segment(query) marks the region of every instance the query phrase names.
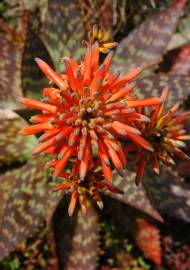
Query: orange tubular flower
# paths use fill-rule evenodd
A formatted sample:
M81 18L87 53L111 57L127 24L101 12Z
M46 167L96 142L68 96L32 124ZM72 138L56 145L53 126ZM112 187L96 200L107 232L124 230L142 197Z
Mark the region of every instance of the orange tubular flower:
M112 186L109 182L105 181L101 171L99 170L97 165L91 163L89 167L86 175L84 181L80 181L78 172L79 170L80 162L76 161L74 164L70 173L63 173L62 172L61 177L65 178L66 181L62 183L55 186L53 190L55 191L64 190L67 192L65 193L71 194L71 198L68 211L69 215L72 216L77 202L77 200L79 200L83 214L85 214L87 210L87 195L89 195L94 198L99 208L102 209L103 207L103 203L99 193L106 190L119 194L124 194L121 190L116 187Z
M135 84L130 82L141 72L141 68L136 68L121 78L116 74L109 74L108 72L112 58L112 51L107 55L102 65L99 66L99 46L97 42L93 45L88 47L85 54L83 62L79 64L71 58L64 58L65 74L58 74L47 64L42 60L38 58L36 60L37 64L47 77L54 83L54 87L43 88L43 94L44 98L40 101L35 99L27 98L22 98L21 103L31 108L42 110L42 113L32 117L31 119L34 124L23 129L23 134L26 135L34 134L45 131L39 138L40 143L33 153L38 153L42 152L55 155L55 159L52 162L54 169L53 176L58 177L63 171L71 157L77 157L80 162L78 167L80 180L84 180L87 172L88 165L94 158L94 153L98 153L96 157L100 160L106 181L111 181L112 176L111 171L111 162L121 175L126 163L126 159L121 144L115 137L129 138L149 151L153 151L152 146L140 136L141 132L134 126L134 122L146 122L150 120L147 117L134 111L134 108L146 106L154 106L163 102L165 98L149 98L141 100L134 100L134 96L132 93Z
M88 33L88 41L83 40L83 46L87 48L90 45L88 44L93 44L98 41L99 47L100 52L104 53L108 53L111 49L115 48L118 44L117 42L110 42L110 35L106 32L102 31L97 25L94 25L92 29Z
M155 151L150 153L144 149L139 148L136 155L134 159L139 163L137 172L136 177L136 183L139 183L143 176L146 163L150 161L152 165L152 169L155 174L159 174L159 161L166 165L174 165L175 163L172 157L176 156L183 159L188 159L188 156L181 150L185 145L184 141L190 140L190 135L187 135L184 129L184 123L190 115L190 112L181 113L181 114L177 113L179 107L179 103L177 103L166 113L164 113L164 104L157 106L153 107L150 116L150 123L141 123L143 124L138 126L142 133L142 137L146 140L148 140L154 148ZM168 90L165 88L160 98L167 98L168 94ZM126 148L126 151L134 150L135 145L131 145ZM146 114L144 108L138 108L138 112Z

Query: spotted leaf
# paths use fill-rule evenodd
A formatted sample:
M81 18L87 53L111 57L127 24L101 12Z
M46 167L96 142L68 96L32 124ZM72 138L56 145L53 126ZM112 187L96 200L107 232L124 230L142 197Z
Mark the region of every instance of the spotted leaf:
M34 232L42 222L44 217L45 211L44 207L46 198L46 172L42 169L44 165L44 161L41 156L35 159L31 159L24 165L21 168L12 170L0 175L0 182L8 185L12 184L11 190L8 191L9 197L6 201L6 206L3 207L3 213L1 214L0 229L0 259L4 258L9 252L13 250L20 241L24 240L28 237L34 233Z
M15 113L9 110L0 110L0 162L1 164L5 163L9 164L13 162L17 162L19 161L21 162L27 159L31 154L33 148L36 144L36 140L34 136L26 137L20 134L19 133L23 126L27 125L26 124L25 120L24 120Z
M164 213L170 216L177 217L175 218L181 219L187 222L190 222L190 187L186 185L183 181L183 179L179 177L177 173L171 170L162 167L161 171L159 176L155 176L151 171L147 170L145 177L143 181L143 184L151 201L153 205L155 205L156 209L161 211L161 213Z
M86 216L82 215L81 211L78 212L77 217L77 222L75 230L75 233L72 240L72 251L70 254L67 265L65 269L67 270L84 269L95 270L97 267L98 242L98 222L97 215L91 203L89 203L88 207L88 211Z
M25 95L32 97L39 97L41 92L41 89L47 85L47 81L34 60L35 57L38 57L46 61L52 66L53 66L50 56L44 43L38 34L32 28L30 23L28 23L28 31L27 31L22 62L22 84L23 90Z
M48 194L46 204L46 222L48 227L51 227L52 225L52 218L56 209L56 208L60 202L64 195L64 191L55 192L53 191L54 183L50 183L48 187Z
M150 96L155 96L155 97L160 95L164 87L168 87L169 89L169 96L167 104L168 108L169 107L179 101L184 101L190 94L190 77L185 75L164 74L160 73L158 74L153 74L143 78L136 81L137 85L137 92L136 92L140 98L142 98Z
M1 47L0 54L0 79L1 77L0 84L0 108L14 108L18 107L15 103L16 100L20 97L22 97L21 73L21 69L22 53L16 43L12 42L8 36L2 33L0 33L0 49Z
M186 0L175 0L173 4L168 8L159 12L152 17L148 19L135 29L125 38L121 42L116 51L117 58L115 58L115 62L125 63L126 72L133 68L137 66L141 66L145 67L157 63L161 60L162 55L166 52L167 46L169 42L173 32L175 31L181 11L186 3Z
M142 186L140 185L137 187L135 183L135 173L128 171L126 171L124 177L120 177L115 171L113 174L113 184L124 192L124 195L121 195L113 193L108 193L109 195L115 199L127 204L144 212L158 220L162 222L163 220L159 213L156 210L152 204L147 196L146 192Z
M65 196L63 201L59 205L56 210L53 221L54 221L54 230L55 238L57 245L57 253L60 260L60 269L69 270L82 269L86 269L93 270L97 269L98 249L99 238L98 229L99 231L99 226L97 214L91 202L89 200L87 205L88 209L86 216L82 214L81 210L75 211L73 218L68 217L67 210L67 196Z
M61 69L62 65L59 64L62 57L67 56L71 56L74 54L75 58L79 58L81 54L81 42L83 38L84 34L83 24L80 12L75 6L74 1L66 0L49 0L48 7L47 17L44 26L44 32L43 37L52 58L56 67Z
M176 74L187 75L190 70L190 43L182 46L169 52L166 56L163 64L164 68L161 71L168 72L171 74Z

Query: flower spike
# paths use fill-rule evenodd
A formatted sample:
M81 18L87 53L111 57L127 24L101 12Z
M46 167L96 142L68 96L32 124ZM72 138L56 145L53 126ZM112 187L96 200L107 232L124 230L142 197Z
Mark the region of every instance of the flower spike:
M190 135L187 135L184 129L184 123L190 115L190 112L182 113L178 113L179 103L177 103L169 109L167 113L164 112L164 104L161 104L152 108L150 115L150 122L144 122L144 124L139 127L142 134L138 141L136 141L139 145L136 155L136 159L138 163L138 168L136 176L136 183L139 183L143 177L145 167L147 162L151 162L153 172L156 174L159 174L159 163L163 163L167 166L175 165L173 158L175 156L182 159L186 159L189 157L180 149L185 147L185 140L190 140ZM149 141L155 150L150 153L151 149L146 148L144 144L138 142L142 141L142 136L145 142ZM161 94L161 99L166 100L168 96L168 90L166 87ZM146 111L140 107L140 112L146 115ZM132 134L133 141L137 135ZM131 149L134 150L134 148Z
M54 190L58 190L62 189L71 194L71 198L69 208L69 215L72 215L78 199L85 214L87 208L86 199L86 194L92 195L101 209L103 206L99 192L104 189L108 189L113 192L118 192L117 188L112 186L112 170L114 167L121 176L126 166L127 160L120 139L126 139L140 146L146 151L150 153L154 151L152 145L140 135L142 134L141 125L152 124L148 117L140 109L149 106L158 106L165 101L167 93L158 98L149 98L141 100L137 99L133 92L135 85L133 81L143 69L137 67L122 77L119 73L113 73L109 72L113 54L112 52L108 53L101 65L99 65L99 58L100 51L110 50L113 46L106 39L103 33L97 27L93 27L93 33L89 33L90 43L87 47L83 60L78 63L74 60L66 56L62 60L65 70L64 74L59 74L52 69L49 65L39 58L35 58L39 67L46 76L52 83L50 86L43 89L43 99L39 100L30 98L25 98L21 99L21 103L30 108L41 110L41 113L31 117L32 125L23 128L22 133L28 135L43 133L39 138L39 144L34 151L33 154L44 153L52 155L53 159L45 166L52 169L53 178L61 177L66 178L66 182L58 185ZM179 145L180 138L189 139L181 134L175 144ZM185 116L183 115L178 120L180 123ZM172 118L173 109L168 117ZM71 172L64 172L69 167ZM67 167L69 162L71 166ZM169 142L174 145L173 141ZM179 150L175 149L179 154ZM142 170L138 173L142 174Z

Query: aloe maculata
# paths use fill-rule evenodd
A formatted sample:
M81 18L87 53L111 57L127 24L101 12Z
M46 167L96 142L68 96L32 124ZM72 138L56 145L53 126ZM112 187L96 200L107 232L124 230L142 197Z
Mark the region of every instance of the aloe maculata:
M51 66L55 65L58 73L63 75L63 65L59 60L65 55L79 59L83 53L79 45L84 36L83 19L73 1L49 0L46 18L42 23L41 32L38 32L32 24L31 17L27 17L25 12L25 20L22 20L26 31L13 34L14 30L10 32L4 23L0 25L3 31L0 35L0 44L2 44L0 74L2 74L0 99L1 115L1 129L4 136L0 137L1 145L6 145L0 153L2 165L5 169L0 176L2 180L1 190L4 194L0 210L0 255L1 259L14 249L19 242L34 234L41 222L48 216L48 225L52 220L52 214L64 195L60 191L52 194L52 186L61 185L60 178L50 182L47 193L47 179L45 170L40 170L45 161L43 157L31 157L31 149L36 147L37 141L35 137L27 138L18 133L18 127L16 127L17 133L12 130L11 125L15 120L19 123L19 129L23 124L23 120L17 113L24 115L35 115L33 110L24 111L15 100L21 97L39 97L39 90L47 85L33 60L35 56L44 60ZM184 220L190 222L190 210L188 202L189 188L177 173L161 168L159 177L152 174L149 170L145 170L143 183L136 187L135 183L135 172L124 171L124 177L118 176L117 172L113 173L113 181L118 189L125 191L123 195L106 191L107 196L113 196L108 207L112 206L112 202L118 200L142 211L158 220L163 221L157 210ZM135 67L143 68L157 64L161 62L169 41L176 28L180 14L187 1L176 1L168 8L159 12L147 20L130 33L118 46L114 57L111 71L115 74L118 70L124 75ZM189 95L190 79L187 75L188 65L184 73L179 75L176 70L170 73L153 73L146 76L144 72L136 81L137 89L135 93L141 99L148 97L159 97L164 87L168 87L170 91L168 102L164 105L171 107L173 103L180 101L182 103ZM90 231L85 226L85 222L80 220L81 212L77 209L73 219L75 224L73 228L77 228L78 221L83 231L72 229L81 239L85 240L92 231L97 235L98 220L96 218L95 226L89 225ZM92 237L90 241L95 244L89 245L96 252L92 254L97 258L98 248L94 249L98 242L98 237ZM91 268L96 270L97 260L93 259ZM89 212L89 221L91 216L98 214L94 210ZM66 235L68 228L67 224L61 232ZM17 112L14 116L9 114L16 107ZM88 208L94 208L91 202L87 202ZM68 255L67 260L69 269L71 262ZM77 253L80 248L80 244L75 250L77 259ZM88 260L82 260L83 268ZM75 261L80 267L81 259ZM73 23L65 27L70 19ZM66 224L70 223L69 219L65 219ZM57 255L61 256L60 249ZM143 31L146 31L146 39ZM67 196L63 197L63 203ZM56 12L59 6L59 13ZM68 176L66 171L64 176Z
M155 151L150 143L141 137L141 132L134 126L137 122L140 126L144 122L149 121L149 118L138 112L138 108L143 108L146 106L155 106L165 102L165 97L138 99L133 95L133 89L135 85L131 83L134 79L141 71L138 67L120 78L118 73L109 73L113 52L108 53L101 66L99 63L99 51L102 52L99 39L94 39L95 43L88 45L83 59L79 64L74 60L70 58L62 58L65 69L65 74L58 74L48 65L42 60L37 57L36 62L51 82L56 85L53 87L47 87L43 89L43 98L41 101L36 99L26 98L21 98L21 103L30 108L42 110L42 113L36 115L31 118L33 124L22 129L23 135L33 135L40 132L44 132L39 138L40 143L34 151L35 154L43 152L55 156L46 166L53 167L53 177L62 177L67 180L54 189L58 190L62 189L67 190L72 193L69 209L69 214L72 215L78 197L83 211L86 212L86 195L90 194L96 199L98 206L102 205L101 198L98 192L105 188L117 192L118 190L111 186L112 178L112 164L119 174L123 175L123 171L126 167L126 160L125 153L118 137L132 141L148 151ZM71 161L72 172L64 173L69 160ZM102 169L104 178L107 182L101 177L101 173L95 173L99 168Z

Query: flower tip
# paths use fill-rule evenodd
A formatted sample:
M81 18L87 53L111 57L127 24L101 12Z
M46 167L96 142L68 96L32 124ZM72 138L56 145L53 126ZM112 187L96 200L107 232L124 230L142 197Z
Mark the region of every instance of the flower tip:
M145 116L143 120L144 122L149 123L151 122L151 119L150 118Z
M141 181L142 180L138 177L136 177L135 180L135 185L138 187Z
M41 69L46 67L43 65L47 65L42 59L38 58L34 58L35 61L40 68Z
M18 134L21 135L25 135L24 130L23 128L22 130L18 131Z
M104 207L103 202L101 201L97 201L97 203L98 207L102 210Z
M81 181L84 181L85 175L83 172L80 172L79 175Z
M37 64L40 65L40 63L43 63L43 60L37 57L34 58L34 59Z
M34 149L34 152L33 150L32 155L35 155L39 153L38 149Z
M143 70L144 68L142 66L138 66L140 67L137 67L138 73L140 74Z
M123 177L124 177L124 173L123 169L119 169L121 170L118 170L119 175Z
M162 102L166 102L167 98L168 98L169 90L168 88L164 88L163 90L160 98L161 98Z
M149 152L154 152L155 151L153 147L150 145L147 147L147 150L151 151Z
M28 100L28 98L19 98L18 101L19 102L24 105L26 105L26 104Z
M83 45L81 46L87 48L88 44L85 40L82 40L81 44Z
M153 170L156 175L159 175L159 169L158 168L154 168Z
M134 129L134 133L137 135L141 135L142 134L140 130L136 129L135 131Z
M22 104L23 102L23 98L18 98L18 102Z
M72 217L74 210L74 209L69 208L68 213L69 216Z

